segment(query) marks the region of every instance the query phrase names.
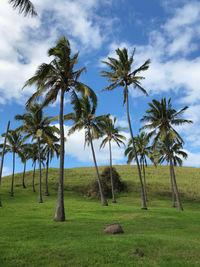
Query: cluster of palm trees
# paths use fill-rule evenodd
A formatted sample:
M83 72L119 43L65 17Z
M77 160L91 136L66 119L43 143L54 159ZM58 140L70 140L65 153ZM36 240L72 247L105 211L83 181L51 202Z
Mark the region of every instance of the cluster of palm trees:
M112 160L111 141L116 142L118 146L123 145L126 138L119 132L126 129L115 126L116 118L112 119L109 114L98 116L95 115L97 104L97 97L93 90L88 86L79 81L80 76L85 69L85 67L75 70L75 66L78 61L78 53L71 55L70 43L65 37L61 37L58 41L56 45L48 50L48 54L52 59L49 64L45 63L40 65L33 76L27 80L23 88L34 85L36 86L36 90L32 96L27 100L26 107L27 113L20 115L16 115L15 119L24 123L14 131L9 130L7 137L8 143L6 146L6 152L13 152L13 175L11 192L13 196L14 168L15 152L20 156L25 168L27 159L30 158L30 148L36 152L32 157L34 168L37 159L38 160L40 173L39 192L39 202L42 203L41 182L41 168L42 156L41 150L45 151L46 167L46 181L48 176L48 167L49 161L55 154L60 155L60 163L58 185L58 196L56 209L54 217L55 221L65 221L64 196L63 184L64 170L64 144L65 140L64 131L64 120L72 120L74 123L70 129L68 134L73 134L76 130L85 129L85 144L90 145L95 166L101 199L102 205L107 206L108 204L103 191L95 155L93 143L93 139L103 137L101 148L108 143L110 154L110 170L112 170ZM128 164L133 160L136 161L141 191L141 208L147 210L147 196L145 172L146 160L147 156L156 164L166 161L170 163L170 169L172 189L172 197L176 196L179 209L182 209L174 171L174 166L182 163L178 155L186 157L186 153L181 150L184 144L181 137L174 127L191 121L179 118L187 108L186 106L178 112L172 107L171 100L167 100L163 97L161 101L153 100L141 121L146 123L141 130L148 129L148 134L143 133L134 138L129 111L129 94L130 86L137 88L146 95L148 95L146 90L142 87L140 81L145 78L139 74L149 68L150 60L145 61L145 63L138 68L132 71L132 66L134 59L135 49L129 57L127 48L116 50L117 58L108 57L108 61L103 61L109 70L101 71L101 75L108 78L109 84L103 91L107 90L111 91L118 87L123 87L123 104L126 104L127 119L131 138L125 153L128 157ZM55 102L60 96L60 109L58 117L53 117L43 116L43 108ZM64 116L64 102L65 94L70 95L73 112ZM111 172L110 172L112 188L112 202L116 202ZM29 145L24 142L31 138L37 142L33 145ZM59 121L59 129L51 124L57 120ZM48 193L48 183L46 182L46 196ZM23 177L23 186L25 186ZM37 103L41 100L40 104ZM148 144L152 141L151 145Z

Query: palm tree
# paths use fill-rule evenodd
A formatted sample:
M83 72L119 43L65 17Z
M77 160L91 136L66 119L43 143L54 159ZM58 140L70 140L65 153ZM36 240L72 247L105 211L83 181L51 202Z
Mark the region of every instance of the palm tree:
M147 134L143 132L142 133L137 135L134 139L135 139L135 143L137 154L139 158L140 166L141 170L143 173L144 185L145 199L147 202L146 178L145 167L147 167L147 159L148 157L151 161L152 159L152 150L150 146L147 144L149 144L149 140ZM130 164L134 159L135 161L135 154L133 149L132 140L130 138L127 149L125 151L125 156L129 156L128 157L127 163Z
M1 155L1 159L0 174L0 207L2 207L1 192L1 182L3 167L4 156L5 152L6 144L7 137L10 125L10 121L8 121L8 123L6 133L5 135L3 147Z
M9 0L9 2L13 7L14 9L18 9L19 13L23 13L25 17L26 16L29 15L33 16L37 16L37 13L34 7L34 6L30 0Z
M49 196L48 183L48 173L49 163L55 155L56 153L57 158L59 157L60 153L60 146L57 142L60 140L55 136L49 142L47 139L45 143L44 141L44 149L43 147L44 154L46 157L46 171L45 188L45 195L48 196Z
M178 144L181 146L184 144L183 140L179 134L175 129L174 126L180 126L186 123L192 123L192 120L181 119L180 117L188 107L186 106L178 111L173 108L172 109L171 98L167 101L166 98L162 98L160 102L154 99L153 98L152 103L148 103L150 108L146 111L146 115L140 121L148 123L140 129L146 129L150 130L148 137L154 138L152 148L153 146L154 150L157 145L159 140L169 146L168 149L168 154L170 150L170 146L174 144ZM176 196L178 204L178 209L183 210L181 205L177 187L176 180L173 178ZM170 164L170 169L173 173L172 163L172 159L171 156L169 160ZM171 175L175 177L172 172ZM173 187L172 189L172 195L173 193Z
M64 136L63 115L64 97L66 92L70 94L73 97L77 97L77 92L80 92L84 95L92 97L94 93L89 87L78 81L81 74L86 68L82 68L78 70L74 70L74 66L78 61L78 52L71 58L71 50L69 41L65 37L61 37L58 41L55 47L48 49L48 55L54 57L52 61L48 64L44 63L39 66L34 76L29 79L25 84L24 87L28 86L37 85L37 90L27 102L27 106L28 106L47 91L44 101L42 106L45 106L56 101L56 100L60 91L60 111L59 115L60 135L60 169L58 185L58 196L57 205L54 218L55 221L65 221L64 198L64 189L63 185L64 169Z
M20 153L20 149L22 145L23 141L23 137L20 131L16 130L9 130L7 136L7 143L5 147L5 153L11 152L13 155L13 171L12 175L11 190L10 194L13 198L14 194L14 182L15 164L15 155ZM3 146L1 143L0 147L2 148ZM5 135L6 134L2 134L3 138Z
M95 114L96 109L97 105L96 106L97 101L95 100L92 104L88 97L83 97L81 98L74 98L72 101L74 112L75 113L70 113L64 116L65 121L66 120L70 120L74 121L74 125L70 128L68 135L69 133L69 135L73 133L77 130L85 129L85 144L89 145L90 144L92 152L93 159L96 171L96 174L99 187L99 190L101 198L101 203L103 206L107 206L108 204L104 194L98 169L93 143L93 138L97 138L100 137L101 133L100 126L99 124L105 116L105 115L100 116L96 117Z
M109 117L105 117L100 124L100 128L101 130L103 135L105 135L107 136L103 139L101 145L100 143L100 148L105 147L106 143L110 144L109 145L110 161L110 177L111 181L112 197L112 202L115 203L116 203L116 201L114 191L114 187L112 171L112 153L111 144L112 140L114 142L120 147L121 144L125 145L123 141L121 140L126 140L126 137L118 133L121 131L127 130L125 129L127 128L116 127L115 124L117 119L114 116L113 120Z
M113 90L118 87L124 87L123 94L124 95L123 104L127 103L126 104L127 118L134 151L139 177L141 189L141 197L142 203L141 208L146 210L147 208L145 197L140 167L139 162L137 157L137 153L134 141L133 133L130 119L129 110L129 86L133 85L134 88L138 88L140 91L146 95L148 95L145 89L141 85L140 80L145 78L142 76L138 76L137 74L148 69L149 67L150 61L149 59L142 65L138 68L132 71L132 66L135 50L134 48L133 52L129 58L128 53L126 47L121 50L119 48L115 51L119 59L108 57L108 61L101 61L108 66L111 71L110 72L106 71L101 71L101 76L109 78L110 85L103 89L109 91Z
M172 207L175 207L175 203L174 190L176 196L178 207L179 210L183 210L178 190L177 182L175 177L174 166L178 166L176 165L182 166L182 160L180 156L185 159L187 158L187 153L182 150L181 151L183 144L181 143L174 142L170 135L168 134L165 139L157 144L156 149L154 153L157 160L157 163L160 164L164 162L165 161L170 164L170 176L171 180L172 198Z
M47 139L51 139L53 135L54 132L59 130L54 126L49 125L53 121L53 117L43 116L43 112L41 108L41 105L37 104L35 104L26 109L29 112L22 115L16 115L14 119L23 121L23 125L18 128L18 129L22 130L25 134L24 140L26 140L32 136L32 140L37 139L38 151L39 171L40 172L39 181L39 203L43 202L42 198L41 183L41 138L45 137Z
M24 169L22 179L22 184L23 188L26 188L25 181L26 164L26 163L30 156L31 144L23 144L21 147L19 157L20 155L21 160L24 165Z
M167 135L169 134L173 140L178 142L183 143L183 141L181 137L174 127L176 126L180 126L186 123L192 123L192 121L191 120L181 119L180 117L184 112L184 111L188 109L188 105L178 111L175 110L172 106L171 101L171 97L167 102L166 98L162 98L160 102L157 100L153 99L152 101L153 102L148 104L150 108L146 111L146 115L140 121L148 123L141 127L141 129L146 129L149 131L148 136L149 138L152 137L154 138L153 147L155 147L159 139L164 140Z

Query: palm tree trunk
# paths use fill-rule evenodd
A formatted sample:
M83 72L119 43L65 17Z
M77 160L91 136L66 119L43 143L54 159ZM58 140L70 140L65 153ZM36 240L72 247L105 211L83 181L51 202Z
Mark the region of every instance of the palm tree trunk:
M127 90L126 100L127 104L127 116L129 127L130 132L133 145L133 149L135 154L135 158L137 166L139 176L141 191L141 209L147 210L147 205L146 205L144 189L142 180L141 171L137 155L136 146L135 148L135 143L132 130L130 118L129 113L129 107L128 92L128 88L126 88Z
M64 190L63 186L64 170L64 136L63 117L63 112L64 98L64 94L65 92L63 88L61 91L60 110L59 118L60 130L60 169L58 185L58 194L57 205L54 217L55 222L56 221L65 221L64 199Z
M49 196L48 185L48 173L49 159L49 150L47 154L46 167L46 173L45 188L45 196Z
M34 163L33 177L32 184L33 188L33 192L36 192L35 187L35 174L36 160Z
M96 171L96 174L99 187L99 190L101 198L101 204L104 206L108 206L108 203L104 195L102 187L99 173L96 160L94 149L92 139L91 133L89 127L88 129L89 139L90 141L92 153L95 167Z
M0 174L0 207L2 207L1 192L1 181L3 168L3 164L5 151L7 136L10 124L10 121L8 121L8 123L5 137L2 151L1 159Z
M112 170L112 157L111 144L111 140L109 140L109 145L110 159L110 176L111 182L112 196L112 202L115 203L116 203L116 201L114 191L113 175Z
M41 174L41 157L40 152L41 154L40 149L40 137L38 137L38 154L39 168L39 190L38 201L39 203L43 203L42 197L41 182L41 177L42 179Z
M170 177L171 183L172 197L172 206L174 209L175 205L175 195L174 191L173 178L172 169L170 165Z
M26 161L25 159L24 165L24 169L23 173L22 184L23 188L26 188L25 183L25 179L26 165Z
M10 195L13 197L14 195L14 189L13 191L14 183L14 178L15 164L15 152L13 152L13 171L12 176L11 189Z
M170 157L170 167L172 171L172 175L173 179L175 192L177 203L178 208L179 210L183 210L183 209L179 195L178 188L176 181L174 170L173 163L172 164L172 160Z
M144 160L142 164L143 172L144 186L145 199L146 203L148 201L147 196L146 183L146 176L145 169Z

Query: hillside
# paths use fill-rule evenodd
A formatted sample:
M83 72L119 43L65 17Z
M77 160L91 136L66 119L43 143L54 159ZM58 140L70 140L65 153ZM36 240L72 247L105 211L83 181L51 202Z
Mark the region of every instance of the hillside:
M185 211L181 212L171 207L169 171L167 166L161 166L155 169L152 165L147 168L148 191L149 200L147 212L140 209L140 191L136 169L132 166L116 166L122 180L128 184L129 192L118 195L116 204L112 204L109 199L109 207L101 207L100 200L90 199L84 196L85 189L89 183L95 176L94 168L74 168L65 170L65 200L66 222L58 223L52 221L56 205L58 169L51 168L49 177L50 185L50 197L43 197L44 203L37 203L38 194L31 191L32 171L28 172L26 178L27 190L21 187L22 174L16 174L15 189L15 195L12 199L9 195L11 177L3 178L2 189L3 207L0 208L0 266L6 267L17 266L28 266L32 267L43 266L53 267L76 266L120 267L137 266L178 266L182 267L195 266L200 266L199 254L200 240L200 217L199 168L176 168L177 178ZM118 221L123 228L125 233L120 235L109 235L103 234L104 226ZM143 258L134 253L137 248L144 252ZM36 172L36 182L39 176Z

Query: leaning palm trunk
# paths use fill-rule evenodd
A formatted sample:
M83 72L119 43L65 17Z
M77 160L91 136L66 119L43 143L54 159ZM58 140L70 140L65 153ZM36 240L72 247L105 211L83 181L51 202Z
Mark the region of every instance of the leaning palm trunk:
M60 130L60 169L58 185L58 194L57 205L54 217L55 222L56 221L65 221L64 199L63 176L64 178L64 136L63 117L63 112L64 98L64 94L65 92L63 88L61 91L60 110L59 118Z
M0 207L2 207L1 192L1 180L3 168L3 164L5 151L7 136L10 124L10 121L8 121L7 129L4 141L2 153L1 158L0 174Z
M12 176L11 189L10 195L13 197L14 195L14 189L13 191L14 183L14 178L15 164L15 152L13 152L13 171Z
M137 166L139 176L141 191L141 209L147 210L147 206L146 205L144 189L142 180L141 171L137 155L136 146L135 148L135 143L132 130L130 118L129 113L129 108L128 91L128 87L127 89L126 101L127 103L127 116L129 127L130 132L133 145L134 155L135 153L135 159Z
M26 188L25 183L25 179L26 165L26 159L24 163L24 168L22 180L22 184L23 188Z
M144 186L145 199L146 203L148 201L147 196L146 183L146 179L145 166L144 161L142 164L143 172Z
M170 166L172 174L174 186L176 198L178 207L179 210L183 210L183 209L179 195L178 188L176 181L174 170L173 163L172 164L172 160L170 157Z
M38 201L39 203L43 203L42 197L41 182L41 175L42 177L41 172L41 162L40 147L40 137L38 137L38 153L39 167L39 190Z
M36 162L35 160L34 165L33 175L32 184L33 188L33 192L36 192L35 187L35 172Z
M110 176L111 182L112 196L112 202L115 203L116 203L116 201L114 191L114 184L113 180L112 165L112 157L111 144L111 140L109 140L109 145L110 159Z
M170 166L170 176L171 184L172 198L172 206L174 209L175 205L175 196L174 189L173 178L172 169Z
M97 179L99 187L99 189L101 200L101 204L104 206L108 206L108 203L104 195L102 186L99 173L96 160L93 144L92 139L91 133L89 127L88 129L89 141L90 141L92 153L95 166Z
M48 174L49 160L49 150L47 154L46 167L46 173L45 188L45 196L49 196L48 185Z

